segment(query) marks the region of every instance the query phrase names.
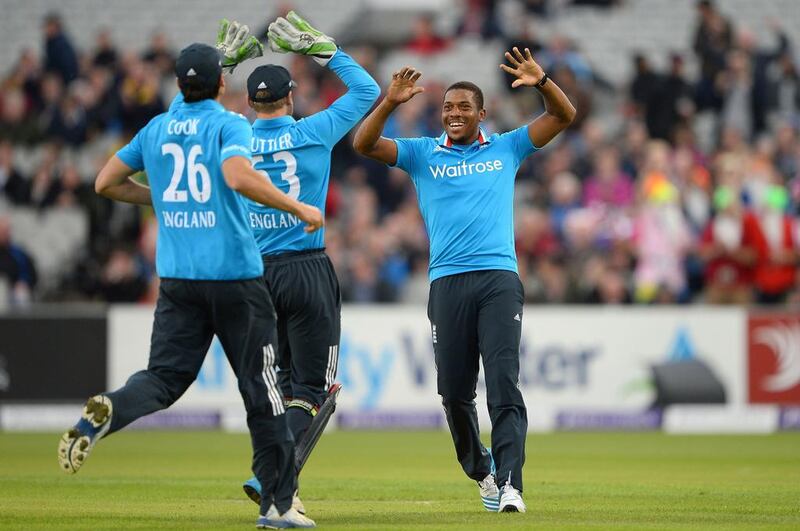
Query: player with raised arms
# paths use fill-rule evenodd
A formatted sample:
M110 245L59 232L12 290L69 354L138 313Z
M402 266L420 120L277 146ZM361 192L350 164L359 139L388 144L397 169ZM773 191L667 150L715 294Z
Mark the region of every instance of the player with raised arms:
M59 465L70 474L78 471L99 439L119 430L140 417L170 406L185 392L197 376L214 335L218 337L235 374L246 409L253 450L253 471L265 487L258 527L314 527L314 522L291 508L295 479L293 438L286 422L285 408L278 385L274 309L262 278L263 266L258 246L248 225L245 198L286 211L304 223L303 231L314 232L324 225L320 210L284 194L252 167L250 123L240 115L226 111L218 101L226 89L222 69L234 67L231 58L244 59L254 51L252 46L242 53L243 29L232 25L225 32L226 42L241 45L231 48L194 44L182 49L174 68L183 100L152 120L124 147L108 161L98 175L95 186L98 193L114 200L153 206L159 222L156 265L160 283L147 369L134 374L121 389L90 397L77 424L62 436L58 449ZM150 189L130 181L130 175L142 170L147 172Z
M287 409L287 420L296 442L296 466L299 472L317 441L333 411L340 386L334 382L337 371L341 306L340 287L332 264L324 249L324 232L306 233L295 216L251 201L249 205L249 221L264 260L264 280L274 303L277 315L279 372L278 378ZM370 109L380 93L380 88L370 75L336 44L332 38L317 30L291 10L285 17L278 17L268 28L269 47L275 52L306 55L333 71L349 89L327 109L299 120L294 120L293 81L287 68L270 64L257 67L247 79L248 103L258 114L253 126L252 152L255 168L290 196L324 211L328 188L332 148ZM254 477L244 483L244 491L257 503L261 503L261 483ZM292 505L300 512L306 511L296 494Z
M412 178L430 241L429 291L428 316L431 324L437 373L437 382L458 459L466 475L477 482L484 506L489 511L524 512L522 470L524 464L527 412L518 385L523 289L517 273L513 224L513 199L515 175L522 161L565 129L573 121L576 111L560 88L544 73L527 48L522 52L516 47L504 54L508 62L500 67L516 77L511 87L535 87L544 98L545 112L530 123L504 134L488 134L479 127L486 114L481 88L469 82L456 82L445 91L441 114L444 132L439 138L401 138L393 140L380 136L389 116L398 107L425 89L415 85L422 74L409 66L394 73L384 99L359 127L354 142L355 149L365 156L405 170ZM488 407L492 425L492 453L480 442L475 400L480 356L483 360Z

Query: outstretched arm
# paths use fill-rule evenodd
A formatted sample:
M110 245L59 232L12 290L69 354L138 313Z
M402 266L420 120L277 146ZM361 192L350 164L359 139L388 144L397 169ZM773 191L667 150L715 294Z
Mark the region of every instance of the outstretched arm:
M352 129L356 123L364 117L380 95L380 88L370 75L348 55L343 50L338 50L327 66L344 82L349 90L339 98L329 107L323 111L313 114L304 120L313 131L328 145L333 146Z
M559 133L568 127L575 117L576 110L567 97L551 78L545 79L545 74L542 69L534 60L529 49L525 47L524 54L515 46L511 52L506 52L505 56L510 65L503 64L499 67L518 78L512 84L513 89L521 86L536 87L543 97L545 105L545 112L534 120L528 126L528 133L531 141L535 147L540 148L544 146Z
M309 127L325 144L332 145L339 141L368 111L380 94L380 88L364 68L343 51L337 48L333 38L316 29L293 11L289 11L286 18L280 17L269 25L268 36L271 50L278 53L295 53L312 57L320 64L329 67L344 83L348 89L347 93L338 99L326 110L307 117L304 121Z
M417 94L423 92L425 88L414 86L422 74L411 67L405 67L399 71L394 73L385 97L372 113L367 116L357 130L353 144L356 151L363 155L390 165L395 165L397 161L397 144L393 141L381 136L387 120L391 113L400 105L408 101Z
M108 161L99 173L95 183L95 190L98 194L113 200L143 205L152 205L150 188L135 183L129 178L137 171L123 162L118 156L114 155Z

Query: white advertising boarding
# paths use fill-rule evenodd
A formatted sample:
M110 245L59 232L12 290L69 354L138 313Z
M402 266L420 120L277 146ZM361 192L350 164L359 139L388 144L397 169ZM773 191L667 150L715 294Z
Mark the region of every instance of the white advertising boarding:
M526 307L523 317L520 384L528 409L531 430L553 428L557 415L567 412L633 412L646 410L656 398L651 378L651 366L672 361L696 359L704 362L724 387L729 405L740 405L746 402L745 312L738 309L684 307L647 308ZM402 424L404 418L441 416L440 400L436 392L436 377L430 328L424 306L346 306L343 311L337 380L344 384L336 414L345 417L382 418ZM109 388L119 388L133 372L146 368L154 309L137 306L114 306L109 313ZM242 407L235 380L218 341L214 341L197 380L175 406L234 411ZM477 394L483 424L487 419L481 381Z

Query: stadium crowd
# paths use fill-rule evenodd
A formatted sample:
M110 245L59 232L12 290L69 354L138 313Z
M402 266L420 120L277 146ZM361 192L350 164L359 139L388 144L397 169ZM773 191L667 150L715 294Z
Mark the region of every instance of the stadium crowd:
M633 56L635 75L622 86L611 86L568 39L557 35L543 41L527 31L509 36L495 21L491 1L468 0L467 14L451 35L438 35L431 19L423 17L412 28L406 50L420 55L445 54L456 38L483 38L500 53L511 45L525 45L574 102L579 114L568 131L526 162L518 174L515 212L518 259L527 299L535 303L767 303L800 302L797 272L800 237L796 226L800 193L800 77L791 42L775 23L776 48L762 49L748 30L735 27L711 1L699 1L692 58L672 54L668 71L656 71L646 55ZM93 193L93 173L80 170L79 158L101 161L168 105L175 91L173 68L176 45L157 32L143 54L116 48L111 30L101 30L92 49L76 50L57 14L44 21L44 48L25 50L0 84L0 203L39 209L78 207L89 213L89 244L75 268L65 271L55 290L36 291L36 264L0 212L0 275L8 279L14 300L99 300L113 302L155 300L157 281L154 271L156 221L149 210L111 203ZM348 136L334 149L327 212L326 245L340 278L345 302L425 301L427 294L428 243L411 182L403 172L356 156ZM389 137L440 135L440 105L445 84L430 80L424 93L393 115L385 133ZM289 66L295 81L295 113L301 117L326 108L344 88L331 73L300 57ZM542 111L535 91L511 91L488 98L486 129L494 133L514 129ZM599 118L598 94L625 90L614 112L613 128ZM347 50L383 84L376 71L381 51L366 47ZM223 98L224 106L252 117L241 90L230 90ZM36 154L34 170L25 174L14 161L20 148ZM546 1L530 1L527 16L546 17ZM698 62L698 75L689 77L684 66L688 59ZM704 139L698 131L700 122L713 124Z

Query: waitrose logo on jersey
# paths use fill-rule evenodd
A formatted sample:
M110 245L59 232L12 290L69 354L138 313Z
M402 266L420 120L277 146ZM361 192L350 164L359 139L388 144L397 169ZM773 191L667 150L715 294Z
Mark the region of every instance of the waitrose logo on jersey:
M497 171L501 171L503 168L502 160L496 159L492 161L469 163L464 160L461 164L453 165L445 165L429 166L429 169L434 179L445 178L452 178L471 175L478 173L483 173Z

